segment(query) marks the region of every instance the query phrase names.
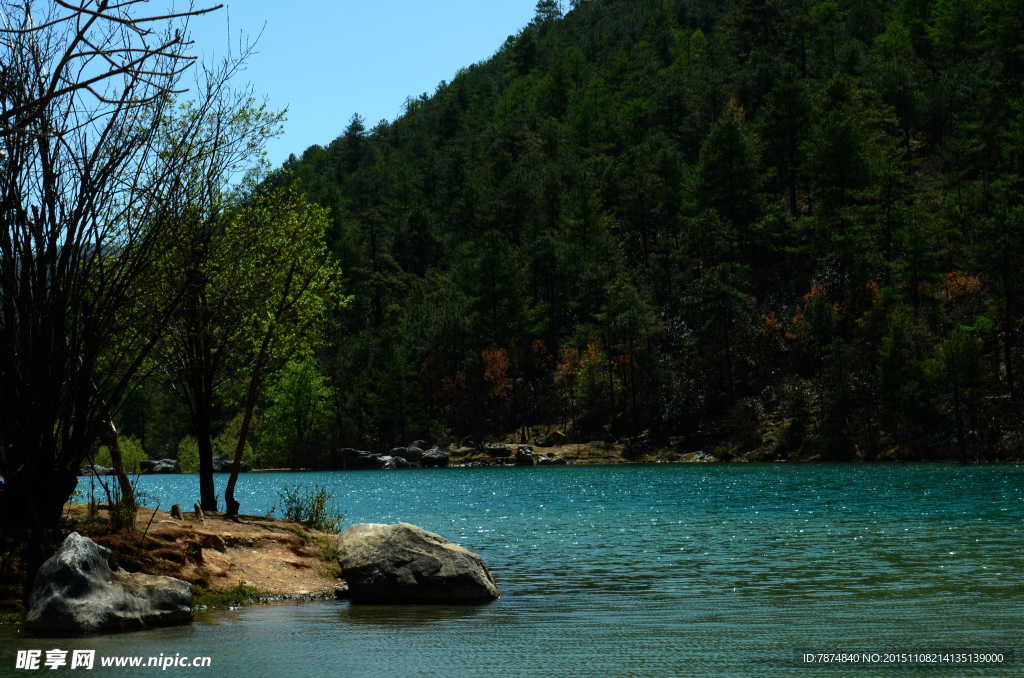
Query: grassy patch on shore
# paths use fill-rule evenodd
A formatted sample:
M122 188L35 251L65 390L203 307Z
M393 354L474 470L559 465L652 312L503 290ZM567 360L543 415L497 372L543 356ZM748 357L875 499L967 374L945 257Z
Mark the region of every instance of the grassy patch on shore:
M341 579L342 573L340 565L338 561L338 545L336 539L329 536L323 536L312 539L319 548L321 560L324 562L324 567L321 571L322 576L334 579Z
M242 584L228 590L218 590L210 589L205 581L206 580L193 580L193 607L215 608L239 606L251 604L258 598L273 595L269 593L261 591L255 587Z
M0 625L7 624L20 624L25 621L26 612L21 602L15 601L4 601L0 603Z

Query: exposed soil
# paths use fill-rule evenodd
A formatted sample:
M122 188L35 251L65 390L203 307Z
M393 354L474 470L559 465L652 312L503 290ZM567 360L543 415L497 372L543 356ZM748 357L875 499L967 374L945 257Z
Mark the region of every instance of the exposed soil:
M135 532L106 533L104 520L89 520L86 505L68 506L67 528L75 530L114 551L120 565L128 570L171 576L192 582L200 589L223 591L241 586L253 588L264 593L289 596L322 594L343 587L336 562L337 537L286 520L252 516L230 516L206 513L204 520L197 519L194 513L184 513L184 520L175 520L168 512L141 509L137 517Z

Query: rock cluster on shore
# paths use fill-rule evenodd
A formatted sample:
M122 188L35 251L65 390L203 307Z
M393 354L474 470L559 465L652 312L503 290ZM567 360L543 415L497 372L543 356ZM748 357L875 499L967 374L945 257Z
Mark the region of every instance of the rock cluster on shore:
M417 463L420 467L430 467L447 466L449 462L449 454L438 447L434 447L424 451L419 445L427 445L422 441L416 441L408 447L393 448L387 455L376 454L367 451L350 448L343 448L340 452L343 467L347 470L372 469L386 469L405 468Z
M145 475L170 474L181 474L180 460L172 459L151 460L147 459L139 461L140 474ZM98 465L87 465L80 468L79 476L115 476L114 469ZM213 473L231 473L233 462L215 455L212 460L213 468ZM240 472L249 472L248 463L240 462Z
M95 632L187 623L192 620L192 586L187 582L169 577L127 572L119 567L111 551L74 531L64 541L59 551L42 565L35 579L25 623L27 630L49 632Z
M163 459L161 460L143 460L139 462L140 468L142 474L181 474L180 462L175 459Z
M232 470L233 460L227 460L218 456L213 456L213 473L230 473ZM249 472L249 466L244 461L240 463L239 472Z

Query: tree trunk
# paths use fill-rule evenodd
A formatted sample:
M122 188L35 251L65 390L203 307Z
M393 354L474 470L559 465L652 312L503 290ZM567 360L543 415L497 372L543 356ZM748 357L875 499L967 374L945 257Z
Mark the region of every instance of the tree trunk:
M100 442L108 448L111 457L113 469L121 490L121 501L126 506L134 506L135 502L134 489L124 467L122 454L118 439L118 435L112 419L107 418L100 431Z
M109 409L94 385L90 383L93 394L104 407L104 415L99 430L98 437L101 443L107 447L110 453L113 469L118 480L121 491L122 503L127 506L135 506L134 489L124 468L122 452L119 443L117 431L112 418L109 414Z
M256 371L251 381L249 395L237 445L228 484L225 493L225 512L229 515L237 515L241 505L234 499L234 491L237 481L247 436L253 413L256 399L255 395L258 391L257 383L259 379L259 366Z
M248 431L259 390L262 368L268 354L278 321L289 307L288 298L296 268L295 262L293 262L288 274L282 295L275 314L274 320L268 327L263 339L256 361L250 383L245 413L225 495L226 511L229 515L237 515L240 507L239 503L234 499L234 493ZM212 474L211 476L211 492L212 490Z
M202 416L195 422L200 466L199 472L200 488L200 506L204 512L216 512L218 507L213 477L211 426L209 414L209 408L205 408L207 416Z
M262 365L266 355L273 332L273 326L264 337L258 358L251 378L247 397L246 408L233 461L232 468L225 494L226 511L227 515L237 515L241 505L235 500L234 491L236 485L248 432L257 398L262 370Z

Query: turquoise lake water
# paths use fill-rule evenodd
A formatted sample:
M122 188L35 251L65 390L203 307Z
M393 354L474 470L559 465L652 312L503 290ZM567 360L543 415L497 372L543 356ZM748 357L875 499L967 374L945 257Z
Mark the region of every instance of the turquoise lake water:
M328 483L347 512L346 523L410 521L479 553L492 571L502 595L498 602L476 607L357 607L345 602L288 603L198 614L193 625L100 637L40 639L0 626L0 675L54 675L71 669L14 670L17 650L94 649L98 656L210 656L211 668L117 669L97 666L85 675L215 675L219 677L406 676L524 677L603 676L1024 676L1024 656L1012 666L877 668L849 665L806 668L794 664L795 650L932 652L1023 649L1024 607L1024 466L855 465L831 466L777 464L440 469L243 475L239 482L242 513L262 513L284 483ZM144 476L139 485L168 508L174 502L189 507L197 500L197 476ZM220 493L228 477L216 481Z

